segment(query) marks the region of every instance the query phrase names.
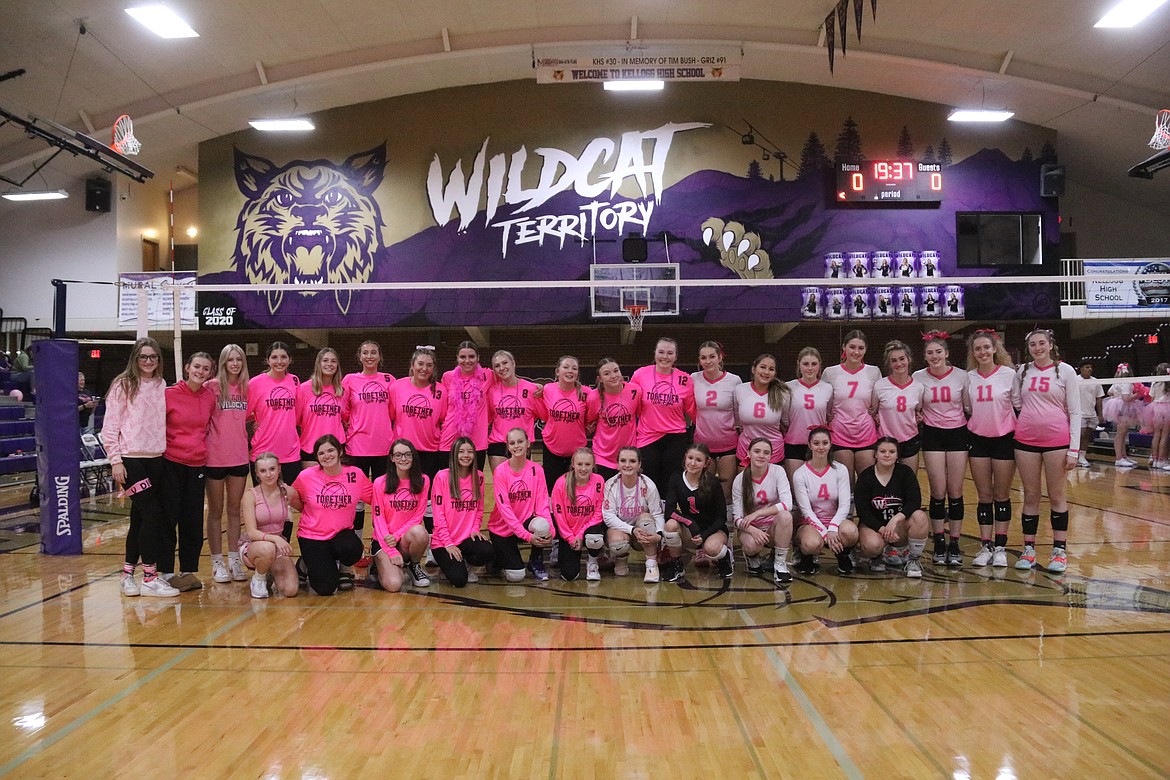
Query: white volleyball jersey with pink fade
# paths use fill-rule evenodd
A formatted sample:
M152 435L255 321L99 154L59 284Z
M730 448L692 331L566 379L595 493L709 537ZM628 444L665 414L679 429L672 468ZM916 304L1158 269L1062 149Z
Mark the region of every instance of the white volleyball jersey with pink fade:
M734 478L732 493L732 514L737 528L743 528L742 520L748 514L762 508L777 505L786 512L792 509L793 502L790 484L783 466L769 463L767 471L763 478L757 481L750 473L748 469L742 471ZM744 504L745 479L748 483L746 490L750 491L752 497L751 506L755 508L745 513ZM775 517L768 517L764 522L754 523L760 527L769 526Z
M1013 393L1013 404L1019 411L1016 426L1016 442L1030 446L1057 448L1067 446L1073 450L1079 450L1081 421L1080 395L1077 383L1077 372L1065 362L1059 362L1040 368L1029 362L1017 372Z
M876 424L869 409L874 387L881 378L881 371L875 366L863 364L854 371L848 370L843 363L826 368L822 378L833 387L833 405L830 425L833 445L853 448L870 446L877 440Z
M1001 437L1016 430L1016 417L1012 403L1012 394L1015 381L1015 371L1006 366L997 365L986 377L977 368L968 372L968 383L967 402L970 415L968 422L968 429L976 435L991 438Z
M832 408L834 389L829 383L819 379L813 384L809 385L801 378L786 382L790 391L787 411L783 425L785 432L785 443L790 444L807 445L809 432L813 427L827 426L829 416Z
M411 377L402 377L390 387L390 409L397 437L404 438L412 442L418 451L435 452L440 451L440 426L446 412L446 389L441 383L432 383L428 386L417 387Z
M733 398L734 389L742 382L739 376L725 372L713 382L707 380L701 371L691 374L696 404L696 413L694 442L706 444L712 453L732 451L736 446L738 437L735 429L736 425Z
M769 394L766 389L762 394L756 390L751 382L745 382L736 387L734 394L737 422L742 428L737 444L736 455L740 464L746 464L748 460L748 448L753 439L762 437L767 439L772 447L771 462L775 464L783 462L784 456L784 437L782 422L786 408L782 401L780 409L773 409L769 402Z
M815 526L823 538L830 529L835 531L848 516L851 502L851 492L847 467L838 463L831 463L821 471L814 469L810 463L805 463L793 473L793 487L794 499L801 512L804 523Z
M920 369L913 374L913 378L924 387L922 406L924 424L936 428L953 429L966 425L964 407L968 376L965 372L950 365L942 375L935 375L927 368Z
M376 372L372 374L358 373L346 374L341 383L347 394L347 403L349 411L347 453L352 456L371 457L382 457L388 454L391 441L394 437L389 408L389 388L395 381L395 376L385 372Z
M882 436L892 437L900 442L906 442L919 435L917 415L921 408L924 391L923 385L910 376L906 385L899 385L889 377L884 377L875 385L871 409L877 414L879 431Z

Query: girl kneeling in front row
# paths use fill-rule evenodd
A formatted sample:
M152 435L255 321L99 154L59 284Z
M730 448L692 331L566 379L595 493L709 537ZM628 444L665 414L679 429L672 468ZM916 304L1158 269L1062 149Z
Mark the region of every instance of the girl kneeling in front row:
M858 519L859 544L862 556L870 559L870 570L876 572L885 571L885 565L881 556L886 544L899 548L908 543L908 556L905 566L906 577L919 578L923 575L920 560L927 541L929 518L921 507L921 492L915 471L899 461L899 441L887 436L877 440L875 465L866 469L858 476L854 496Z
M738 533L739 543L747 559L747 568L750 575L762 574L763 562L760 556L767 546L773 548L773 577L776 585L791 583L792 577L787 565L788 548L792 537L792 499L790 485L783 466L771 462L773 452L771 442L765 436L752 439L747 448L748 464L734 480L732 490L732 514Z
M838 574L851 574L854 568L848 552L858 540L857 526L848 519L851 499L848 470L841 464L833 462L830 458L832 444L829 428L817 427L810 431L808 442L810 458L793 476L795 499L801 511L803 523L797 533L801 556L797 569L801 574L812 575L819 570L818 555L826 546L836 555Z
M431 493L433 510L434 530L431 541L435 560L446 579L458 589L478 581L478 577L469 567L486 565L494 559L494 548L482 529L484 510L484 476L476 467L478 455L473 438L461 436L454 441L450 455L449 468L439 471L434 480Z
M664 526L664 552L671 560L663 562L663 573L667 581L676 581L682 578L686 562L682 555L685 548L688 554L701 547L718 566L723 579L730 580L733 572L732 554L728 545L726 501L717 479L708 469L713 460L706 445L699 443L686 448L682 470L671 474L666 493L665 512L668 518Z
M238 547L240 556L246 566L255 570L250 585L252 598L268 598L267 574L272 574L278 592L287 597L297 596L298 578L291 556L292 548L282 535L285 522L289 520L289 508L295 493L292 487L282 483L279 459L273 452L264 452L257 456L255 463L259 484L245 493L241 501L240 511L244 524L244 532L240 537Z
M420 565L430 545L430 536L422 522L430 494L430 480L423 472L418 453L412 443L403 437L391 443L387 473L375 479L373 486L373 537L371 545L375 552L374 563L379 584L389 592L400 592L404 579L404 569L408 572L415 587L427 587L431 583Z
M582 447L575 451L570 462L570 471L558 478L552 491L551 504L559 536L559 565L562 578L567 581L574 581L579 577L581 550L587 551L586 578L589 582L601 580L598 556L605 546L605 525L602 516L604 479L594 471L594 456L590 449Z
M528 568L539 582L549 579L543 565L543 551L551 546L554 540L550 516L547 485L542 467L528 458L529 437L523 428L512 428L506 436L506 444L510 457L496 468L493 475L493 487L495 503L488 526L497 564L509 582L521 582L525 577L525 568L519 545L520 540L531 543L532 549Z
M614 573L621 577L629 572L627 559L631 548L641 550L646 556L644 583L658 583L660 579L658 559L664 524L662 501L657 487L650 478L641 473L640 452L635 446L624 446L617 453L618 474L608 479L604 487L603 519L606 526L606 545L608 553L614 560Z

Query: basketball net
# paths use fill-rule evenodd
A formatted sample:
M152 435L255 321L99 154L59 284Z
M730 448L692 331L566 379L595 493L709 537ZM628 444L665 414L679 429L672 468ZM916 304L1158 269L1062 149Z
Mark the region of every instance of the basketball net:
M636 305L629 305L624 307L629 323L629 327L632 332L641 332L646 310L646 306Z
M1170 147L1170 109L1164 109L1157 112L1155 123L1155 131L1149 143L1149 147L1160 150Z
M118 118L113 127L112 134L111 148L123 155L138 155L141 145L133 134L133 126L132 121L128 115L123 115Z

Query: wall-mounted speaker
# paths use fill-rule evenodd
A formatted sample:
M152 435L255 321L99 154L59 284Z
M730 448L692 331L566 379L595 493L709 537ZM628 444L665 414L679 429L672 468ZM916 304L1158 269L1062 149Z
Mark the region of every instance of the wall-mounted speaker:
M1059 197L1064 195L1065 189L1065 166L1056 164L1043 164L1041 167L1041 197Z
M624 262L633 263L641 263L646 261L648 256L648 240L639 234L632 233L622 241L622 257Z
M107 213L111 211L112 191L112 184L107 178L95 177L86 180L85 210L92 212Z

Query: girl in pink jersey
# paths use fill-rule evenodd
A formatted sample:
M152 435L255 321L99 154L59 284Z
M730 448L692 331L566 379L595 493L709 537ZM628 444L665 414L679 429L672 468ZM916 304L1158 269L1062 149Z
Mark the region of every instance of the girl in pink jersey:
M415 446L422 471L430 479L446 465L447 456L440 448L441 438L440 425L446 414L447 395L444 386L435 381L435 353L431 346L417 346L411 357L409 376L398 380L393 384L390 391L391 399L390 408L397 435L410 441ZM432 528L429 511L426 516L426 527L429 532Z
M796 534L801 555L797 565L798 572L807 575L816 574L819 568L817 557L826 546L836 555L838 574L852 574L853 566L849 552L858 541L858 528L849 517L851 498L849 471L841 464L833 462L831 432L827 428L817 427L810 432L808 440L810 458L794 475L793 484L794 500L801 509L802 522Z
M793 581L787 565L787 558L793 530L791 508L793 503L789 481L783 468L773 462L771 442L765 437L757 437L750 442L748 449L749 462L735 479L733 487L732 513L740 545L747 559L748 575L758 576L762 573L763 562L760 556L766 547L773 547L773 580L778 587Z
M720 481L726 499L730 502L732 482L735 476L737 462L736 450L739 439L735 414L734 393L743 380L737 375L724 371L724 353L721 345L714 341L706 341L700 345L698 359L700 371L691 374L692 383L696 406L694 441L706 444L714 459L716 474Z
M785 431L785 468L790 484L797 469L804 465L809 456L807 444L807 432L818 426L827 426L832 407L833 389L831 385L820 378L821 368L821 357L819 351L812 347L805 347L798 353L797 362L799 377L786 383L789 388L789 404L784 423ZM799 507L793 507L794 518L799 520Z
M377 582L388 592L400 592L404 579L404 569L408 572L416 588L427 587L431 583L421 566L430 543L430 535L421 523L430 497L430 478L423 473L415 447L408 439L400 438L392 443L389 456L391 462L386 475L376 478L373 483L373 534L374 564L370 571L376 571Z
M589 398L588 418L596 421L592 442L597 471L608 480L617 474L619 452L624 448L633 446L636 439L636 413L640 403L641 390L638 386L624 382L621 368L613 358L602 358L598 365L596 393Z
M185 379L166 389L166 434L167 446L164 454L162 496L167 519L161 526L162 542L158 559L160 575L166 577L171 585L181 591L200 589L203 585L196 575L203 544L204 468L207 455L206 438L215 398L203 385L216 369L211 356L205 352L195 352L189 355L184 366ZM179 570L175 573L175 557L176 543L178 548Z
M126 369L114 379L107 394L102 441L110 461L113 480L131 499L130 525L126 538L125 561L121 578L121 591L124 596L175 596L180 592L158 576L157 563L162 541L161 525L166 521L162 500L163 456L166 446L166 385L161 373L161 351L155 339L145 337L135 341ZM134 572L140 559L145 572L141 586L136 581Z
M940 331L931 331L924 335L924 356L927 366L914 373L914 379L923 386L923 452L930 490L929 513L934 543L933 564L961 568L963 558L959 543L964 516L963 483L967 467L969 441L964 409L967 391L967 373L949 364L948 334ZM949 542L943 524L949 524Z
M789 405L789 387L776 378L777 366L774 356L764 353L757 357L751 367L751 381L740 384L734 391L734 397L737 422L741 429L737 446L737 460L742 466L749 462L748 448L751 441L759 436L768 439L772 446L771 463L780 464L784 462L784 434L782 422Z
M583 550L587 553L586 581L597 581L601 580L598 556L605 546L605 525L602 514L604 479L594 471L594 460L592 452L583 446L572 455L570 471L560 476L554 484L550 504L558 532L560 575L566 581L574 581L579 577L581 554Z
M315 462L309 448L325 433L333 434L342 444L346 443L345 421L348 416L345 391L343 387L338 353L334 349L327 347L318 351L310 380L297 387L296 402L297 424L300 431L299 438L302 467L308 467Z
M1058 353L1051 331L1036 329L1027 335L1027 347L1032 360L1018 370L1013 392L1013 401L1019 412L1016 425L1015 457L1024 492L1022 520L1025 545L1016 569L1027 570L1035 566L1035 540L1038 528L1042 473L1049 496L1053 537L1053 550L1048 566L1048 571L1060 573L1067 569L1068 507L1064 472L1075 468L1080 451L1081 413L1076 373L1067 363L1058 362Z
M506 442L510 457L499 465L493 473L493 488L495 503L488 525L491 541L495 551L495 563L503 571L507 582L518 582L524 580L525 572L523 559L519 547L519 541L529 542L532 546L528 569L539 582L549 579L543 564L543 551L552 545L555 540L552 526L547 485L541 466L528 458L530 440L525 430L517 427L508 432Z
M437 473L432 485L432 502L434 513L434 532L432 536L432 551L437 564L448 581L458 589L479 580L470 567L485 565L493 561L495 554L490 540L482 528L485 504L485 492L483 475L476 467L477 446L471 437L458 437L452 446L448 468Z
M864 362L867 346L866 336L861 330L852 330L846 334L842 353L843 363L825 368L822 379L833 387L832 412L829 425L832 437L835 462L844 466L852 482L856 473L872 465L874 461L873 446L877 438L876 423L869 409L874 386L881 377L881 370Z
M302 511L297 530L298 540L301 556L297 564L298 574L305 578L312 590L319 595L328 596L340 589L353 589L353 579L343 580L339 567L352 567L363 554L362 542L353 532L353 520L359 502L373 503L372 484L359 468L342 465L344 447L332 434L325 434L314 445L318 464L301 472L293 483L295 495L289 497L293 508Z
M390 414L390 387L396 380L392 374L381 371L382 359L379 343L365 340L359 347L358 358L363 370L346 375L342 381L346 394L345 404L348 410L347 433L347 454L352 465L356 466L371 480L386 473L387 455L394 434ZM355 516L354 529L360 540L363 535L365 515L364 505L359 505ZM358 565L368 564L368 559L359 559Z
M280 534L290 515L291 498L296 495L292 487L280 482L280 462L272 452L258 454L256 461L256 469L260 482L242 499L240 510L244 523L244 532L239 539L238 552L247 566L256 569L250 584L252 598L269 598L267 576L271 575L278 591L285 597L294 597L298 590L298 576L291 557L293 548Z
M458 437L469 437L475 445L477 468L482 470L486 462L489 426L487 398L487 388L494 375L480 365L478 348L474 341L466 340L457 345L457 366L444 373L441 380L447 392L447 410L442 427L441 449L449 453Z
M506 442L508 433L513 427L520 427L531 441L535 436L535 420L547 416L540 398L542 390L539 385L517 376L515 359L511 352L500 350L493 355L492 362L494 381L488 386L488 415L490 426L487 451L489 466L493 473L508 457L509 449Z
M575 357L566 355L559 359L554 374L556 381L545 385L542 390L541 401L547 413L542 433L544 452L543 465L549 485L550 493L558 477L568 471L576 451L584 447L587 441L587 427L592 427L593 421L588 417L589 397L593 392L591 388L583 387L579 381L579 361Z
M238 551L241 523L240 509L249 471L249 446L246 425L249 374L243 349L237 344L229 344L222 348L219 358L217 376L204 384L215 400L207 436L207 466L205 470L207 509L205 532L211 557L213 581L220 583L247 579ZM222 523L225 505L227 510L227 537L228 559L226 566L222 554L224 529Z
M885 347L884 360L888 374L875 384L871 404L871 410L877 419L879 434L895 439L898 443L900 462L917 472L921 442L919 427L924 387L909 374L912 361L910 349L903 341L892 340Z
M645 583L656 583L660 581L658 558L664 524L663 503L656 485L641 473L640 453L635 446L623 446L617 455L618 473L605 481L602 514L606 527L606 540L607 556L613 559L615 575L623 576L629 573L628 556L631 548L642 551L646 557Z
M681 468L683 456L689 443L686 418L694 419L697 414L696 402L690 376L676 367L677 343L673 338L660 338L656 344L654 364L637 369L629 381L643 390L638 415L636 445L641 453L644 473L657 484L666 484L669 477Z
M299 379L288 371L291 361L288 345L278 341L271 344L266 353L267 371L249 382L247 417L253 424L251 447L253 454L266 451L273 451L280 460L282 479L286 484L291 484L301 469L300 446L296 426L296 406L295 402ZM286 529L286 538L291 532L291 526ZM257 481L253 466L253 483Z
M1015 377L1014 365L997 333L988 329L979 329L968 342L968 395L970 443L969 465L977 493L977 519L980 530L981 549L972 562L976 566L1007 567L1006 543L1011 516L1011 486L1015 471L1014 446L1015 415L1012 403L1012 393Z
M1115 427L1114 440L1115 466L1119 468L1133 468L1137 463L1127 456L1127 448L1129 433L1132 427L1141 425L1141 417L1144 406L1134 393L1135 387L1134 382L1119 382L1111 385L1107 393L1108 397L1102 408L1104 421L1113 423ZM1133 377L1132 372L1128 363L1120 363L1115 372L1115 378Z
M1160 469L1170 471L1170 381L1156 381L1151 384L1150 391L1152 402L1146 406L1143 416L1143 422L1152 429L1153 435L1150 450L1150 470ZM1162 377L1170 374L1170 363L1159 363L1152 374Z

